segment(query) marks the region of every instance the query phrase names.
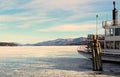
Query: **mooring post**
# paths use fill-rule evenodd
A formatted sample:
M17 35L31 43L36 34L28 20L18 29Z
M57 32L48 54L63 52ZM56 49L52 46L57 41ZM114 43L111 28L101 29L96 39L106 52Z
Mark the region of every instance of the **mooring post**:
M93 34L93 38L92 49L92 55L93 67L93 71L103 71L102 65L101 54L101 49L100 44L96 37L98 36L94 35Z

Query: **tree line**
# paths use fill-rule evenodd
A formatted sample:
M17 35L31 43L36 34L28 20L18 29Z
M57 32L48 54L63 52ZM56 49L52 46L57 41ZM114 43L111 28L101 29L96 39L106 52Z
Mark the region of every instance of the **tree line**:
M12 43L0 42L0 46L19 46L15 43Z

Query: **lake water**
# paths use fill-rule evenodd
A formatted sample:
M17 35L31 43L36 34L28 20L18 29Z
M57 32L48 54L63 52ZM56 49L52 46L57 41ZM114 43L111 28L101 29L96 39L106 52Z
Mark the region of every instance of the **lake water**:
M103 77L107 77L120 76L113 73L109 73L111 72L107 69L110 68L114 70L119 70L120 66L116 64L106 63L104 65L105 71L108 71L105 73L100 75L96 75L95 73L91 71L92 69L92 64L91 60L88 59L78 53L77 50L78 46L22 46L18 47L0 47L0 77L83 77L81 76L88 77L99 76Z

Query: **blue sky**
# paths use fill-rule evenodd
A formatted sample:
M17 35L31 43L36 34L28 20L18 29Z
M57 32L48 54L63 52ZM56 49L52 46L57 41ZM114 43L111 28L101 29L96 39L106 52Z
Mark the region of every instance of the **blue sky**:
M96 21L96 14L100 15L99 16L99 32L100 34L103 33L102 24L101 26L102 21L107 19L111 20L112 18L111 14L112 14L113 5L112 4L113 0L0 0L0 41L3 42L8 42L27 43L34 43L49 40L60 38L74 38L83 36L83 37L88 35L86 34L90 34L95 33L96 24L95 19ZM117 6L116 6L119 11L120 8L120 1L118 0L116 0L117 4Z

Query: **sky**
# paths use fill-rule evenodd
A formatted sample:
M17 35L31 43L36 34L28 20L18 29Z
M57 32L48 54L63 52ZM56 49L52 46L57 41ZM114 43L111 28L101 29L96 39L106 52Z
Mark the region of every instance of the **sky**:
M112 5L113 0L0 0L0 42L8 42L27 43L35 43L50 40L61 38L72 38L83 37L87 37L88 34L94 34L96 30L96 16L98 13L98 33L100 34L104 34L104 30L102 28L102 21L107 20L111 20L112 18L111 14L112 16L113 3ZM120 0L116 0L116 7L119 11L120 7Z

